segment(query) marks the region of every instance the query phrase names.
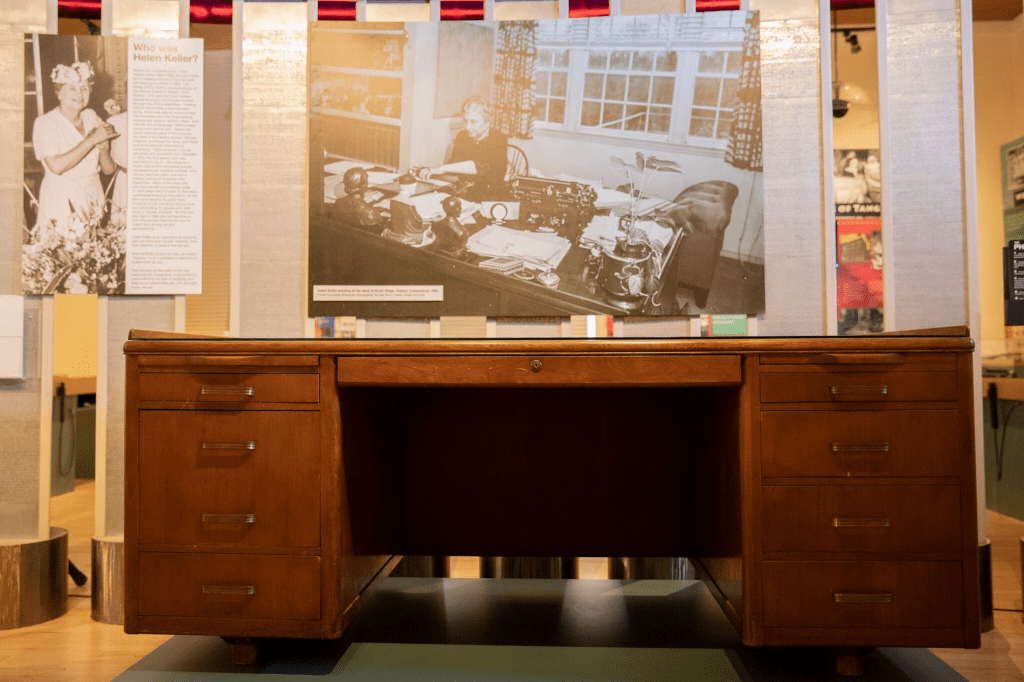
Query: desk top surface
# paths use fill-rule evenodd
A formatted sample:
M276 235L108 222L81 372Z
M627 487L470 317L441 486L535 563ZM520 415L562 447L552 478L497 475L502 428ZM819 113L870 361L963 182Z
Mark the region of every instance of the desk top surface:
M397 355L507 355L530 354L573 355L762 353L767 352L896 352L973 351L974 344L965 327L950 327L896 334L846 337L597 338L505 339L250 339L194 336L156 331L132 330L124 347L126 355L158 353L184 354L200 352L210 354L252 353L259 354Z

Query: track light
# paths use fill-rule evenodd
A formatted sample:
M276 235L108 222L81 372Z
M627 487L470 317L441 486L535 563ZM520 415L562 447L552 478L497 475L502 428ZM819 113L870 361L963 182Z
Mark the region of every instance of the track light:
M851 52L855 54L860 52L862 48L859 44L858 36L849 29L843 29L844 40L850 45Z

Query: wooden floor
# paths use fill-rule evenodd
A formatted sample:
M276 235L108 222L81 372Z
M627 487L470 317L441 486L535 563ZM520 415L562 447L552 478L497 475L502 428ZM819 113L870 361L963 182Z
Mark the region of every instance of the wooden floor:
M120 626L99 623L91 619L90 584L78 588L69 580L69 611L57 619L30 627L0 632L0 680L28 681L108 682L166 640L166 636L124 634ZM996 629L983 635L980 650L939 649L934 652L972 682L1024 682L1024 625L1022 611L1020 538L1024 535L1024 523L990 511L988 532L992 547L995 617ZM84 571L90 573L93 526L94 481L78 480L74 492L53 498L51 502L51 524L69 530L69 558ZM470 577L478 571L478 563L468 558L458 558L451 564L454 577ZM580 565L581 578L594 578L605 575L603 560L588 560Z

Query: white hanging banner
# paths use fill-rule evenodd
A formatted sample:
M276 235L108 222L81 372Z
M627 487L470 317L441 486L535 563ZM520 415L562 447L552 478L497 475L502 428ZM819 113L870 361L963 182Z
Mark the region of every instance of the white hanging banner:
M127 149L127 239L126 294L185 294L201 292L202 256L203 62L203 41L199 39L172 40L141 37L128 38L128 74Z

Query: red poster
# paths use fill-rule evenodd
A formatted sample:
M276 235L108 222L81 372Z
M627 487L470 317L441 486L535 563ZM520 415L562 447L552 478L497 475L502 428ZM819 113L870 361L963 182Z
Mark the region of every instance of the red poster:
M883 283L882 270L883 262L881 236L881 217L837 218L837 259L838 311L851 308L881 308L883 304Z

